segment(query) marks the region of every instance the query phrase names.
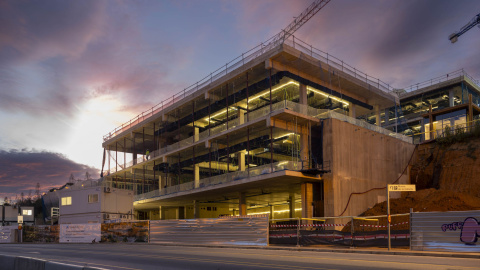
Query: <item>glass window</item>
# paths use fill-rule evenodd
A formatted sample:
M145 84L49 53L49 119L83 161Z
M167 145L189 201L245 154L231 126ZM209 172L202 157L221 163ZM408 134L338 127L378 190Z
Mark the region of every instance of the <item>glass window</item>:
M71 205L72 203L72 197L68 196L70 197L62 197L61 200L61 204L62 206Z
M32 210L22 210L22 215L32 215Z
M98 202L98 194L89 194L88 197L88 203L94 203Z

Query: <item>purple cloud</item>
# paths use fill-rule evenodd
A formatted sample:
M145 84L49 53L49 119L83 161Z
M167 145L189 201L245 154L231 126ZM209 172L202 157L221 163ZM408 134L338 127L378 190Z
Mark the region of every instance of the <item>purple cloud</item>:
M28 194L30 191L35 192L36 183L40 183L41 189L41 193L51 188L65 184L72 173L76 179L83 179L87 171L93 178L99 178L99 170L73 161L58 153L48 152L44 151L40 152L33 150L24 150L0 150L0 198L9 197L10 199L21 193Z

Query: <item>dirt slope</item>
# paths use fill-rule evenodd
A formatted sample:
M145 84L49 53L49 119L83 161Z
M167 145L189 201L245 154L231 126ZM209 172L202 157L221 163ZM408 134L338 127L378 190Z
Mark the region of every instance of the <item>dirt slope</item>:
M416 212L480 210L480 138L472 137L456 143L447 144L434 142L418 146L416 155L411 164L411 183L416 184L417 192L404 192L401 198L390 200L391 214L409 213L411 207ZM381 202L364 212L362 216L386 215L387 211L387 202ZM373 228L360 227L359 224L372 224L372 222L356 221L355 230L377 230ZM392 225L408 221L408 217L396 217L392 219ZM379 219L379 225L387 225L387 219ZM408 225L397 225L396 229L408 229ZM344 230L350 230L348 225Z

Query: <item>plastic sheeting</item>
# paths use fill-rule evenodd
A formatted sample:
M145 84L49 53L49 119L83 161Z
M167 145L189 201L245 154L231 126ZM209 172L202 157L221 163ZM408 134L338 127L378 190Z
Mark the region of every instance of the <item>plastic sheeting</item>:
M154 220L150 221L150 243L189 244L193 245L197 244L216 245L243 245L268 246L268 215L264 216L253 216L200 219L170 220Z

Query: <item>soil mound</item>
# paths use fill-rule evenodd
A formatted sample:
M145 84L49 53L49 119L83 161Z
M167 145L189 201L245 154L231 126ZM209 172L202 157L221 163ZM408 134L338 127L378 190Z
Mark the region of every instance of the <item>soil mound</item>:
M450 190L439 190L432 188L411 192L404 192L401 198L390 200L390 210L391 214L398 214L409 213L411 208L416 212L452 211L480 210L480 198L467 194ZM379 218L378 222L355 220L354 231L374 231L379 230L377 227L362 226L360 225L378 225L385 226L388 224L386 218ZM378 216L387 214L387 202L378 203L378 204L364 212L361 216ZM398 230L409 229L409 226L406 222L410 221L408 216L401 216L399 217L392 217L392 229ZM350 231L350 224L348 224L342 231Z

